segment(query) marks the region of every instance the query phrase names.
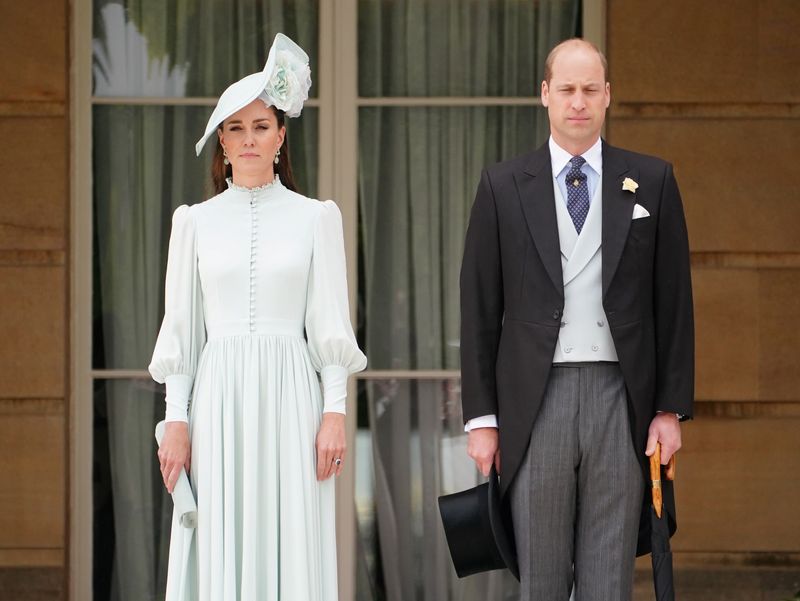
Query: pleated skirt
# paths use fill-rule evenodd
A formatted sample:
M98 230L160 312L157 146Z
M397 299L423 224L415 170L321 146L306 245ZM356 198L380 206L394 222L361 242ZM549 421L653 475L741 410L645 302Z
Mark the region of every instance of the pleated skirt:
M201 356L195 380L189 417L192 454L190 479L197 498L198 521L196 530L185 529L173 516L166 601L337 601L334 478L317 482L315 440L321 418L322 402L319 384L303 337L279 335L224 336L209 340Z

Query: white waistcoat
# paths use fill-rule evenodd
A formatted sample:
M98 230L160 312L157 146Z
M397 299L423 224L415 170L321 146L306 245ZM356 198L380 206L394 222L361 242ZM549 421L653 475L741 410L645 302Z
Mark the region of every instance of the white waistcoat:
M602 305L602 270L601 247L602 225L602 204L601 183L597 185L588 214L580 235L576 231L559 188L554 182L565 300L561 326L553 363L605 361L618 361L617 354Z

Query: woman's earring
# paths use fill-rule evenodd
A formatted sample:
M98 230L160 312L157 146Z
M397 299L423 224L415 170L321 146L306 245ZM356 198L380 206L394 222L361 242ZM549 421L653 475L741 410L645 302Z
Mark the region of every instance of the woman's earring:
M229 165L230 163L229 159L228 159L226 150L223 150L224 159L223 160L224 165Z
M274 158L274 164L276 165L279 163L280 149L279 147Z

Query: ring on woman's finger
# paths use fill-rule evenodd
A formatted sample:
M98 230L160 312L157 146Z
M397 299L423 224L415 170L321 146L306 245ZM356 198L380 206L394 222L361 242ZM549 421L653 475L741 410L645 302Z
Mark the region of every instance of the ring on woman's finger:
M338 457L334 459L334 463L337 467L341 465L342 463L342 459Z

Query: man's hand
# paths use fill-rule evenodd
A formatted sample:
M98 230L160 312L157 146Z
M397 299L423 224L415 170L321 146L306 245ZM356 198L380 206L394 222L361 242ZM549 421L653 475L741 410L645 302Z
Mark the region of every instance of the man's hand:
M656 442L661 442L661 464L666 465L673 454L679 450L681 446L681 435L680 424L675 413L663 412L658 414L653 418L648 431L648 437L645 454L649 457L655 452Z
M493 427L472 429L468 434L468 442L467 453L475 462L478 469L484 476L488 476L493 461L498 473L500 473L500 462L498 429Z

